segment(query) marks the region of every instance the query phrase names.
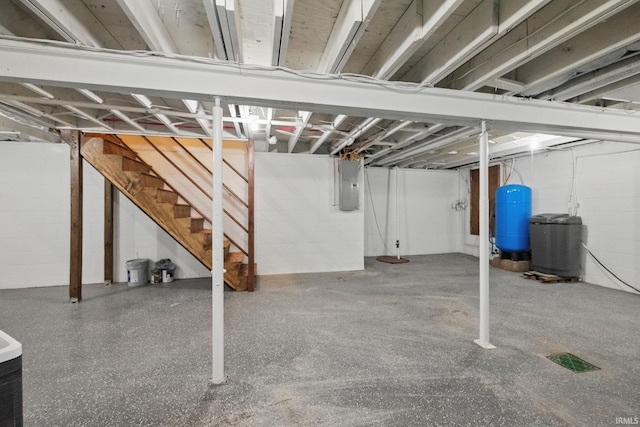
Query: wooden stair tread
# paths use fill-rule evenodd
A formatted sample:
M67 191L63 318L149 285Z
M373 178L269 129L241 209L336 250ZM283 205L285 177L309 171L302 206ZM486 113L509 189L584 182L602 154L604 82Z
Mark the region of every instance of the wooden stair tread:
M137 154L127 147L116 143L111 141L104 140L103 147L103 154L116 155L129 158L129 159L136 160Z
M241 252L233 252L231 253L230 253L226 260L227 262L234 263L242 263L244 260L244 254Z
M152 175L145 173L140 173L140 183L143 187L152 188L162 188L165 182L162 178Z
M174 205L174 217L177 218L189 218L191 215L191 206L182 204L178 204Z
M175 205L177 202L178 197L177 193L174 192L169 190L159 189L158 188L156 195L156 201L160 203L169 203Z
M138 161L127 157L122 157L122 171L139 172L149 173L151 170L150 166Z

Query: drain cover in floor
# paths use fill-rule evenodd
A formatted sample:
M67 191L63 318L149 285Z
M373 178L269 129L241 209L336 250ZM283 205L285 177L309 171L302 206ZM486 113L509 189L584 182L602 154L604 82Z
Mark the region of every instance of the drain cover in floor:
M547 358L556 363L574 372L586 372L590 371L599 370L600 368L594 365L589 363L578 357L572 354L568 353L563 353L554 355L548 356Z

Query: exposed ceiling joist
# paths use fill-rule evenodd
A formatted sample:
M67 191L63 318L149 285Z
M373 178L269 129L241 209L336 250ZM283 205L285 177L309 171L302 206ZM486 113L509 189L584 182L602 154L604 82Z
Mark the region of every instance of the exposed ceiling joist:
M61 37L68 42L97 47L101 46L105 46L113 48L121 47L109 32L82 3L78 5L71 10L67 8L67 2L60 0L20 0L22 4L34 13L48 25Z
M410 71L405 74L402 79L408 81L428 83L434 84L443 78L464 62L465 58L482 49L498 32L499 26L499 3L492 0L484 0L474 11L458 24L454 30L450 33L413 66Z
M571 102L580 103L585 103L593 101L602 98L610 92L623 89L640 84L640 75L634 75L600 88L592 90L570 100Z
M537 97L539 99L552 99L556 101L564 101L581 95L599 88L606 87L612 84L640 74L640 55L634 55L626 59L603 68L580 76L571 80L565 84L542 95Z
M408 137L389 147L378 151L365 159L365 164L376 164L384 156L392 152L400 150L428 137L428 136L437 134L437 133L446 128L446 126L442 124L436 124L424 131Z
M97 118L92 116L84 111L76 107L72 106L64 106L67 110L71 112L75 115L83 118L95 124L101 128L109 131L113 131L113 128L108 125L101 120Z
M238 17L235 2L234 0L203 0L204 4L217 52L219 58L238 62L242 62L242 50L240 26L237 21Z
M17 121L5 116L0 113L0 127L13 130L14 131L31 136L38 139L50 142L55 143L61 142L61 138L57 133L51 132L21 123Z
M393 156L389 156L382 161L377 163L379 166L387 166L396 164L400 161L405 159L423 154L431 150L435 150L454 141L470 137L479 133L479 129L475 128L460 128L438 137L432 138L419 147L401 152Z
M638 0L585 0L581 2L551 2L533 17L520 24L515 28L467 62L454 73L452 81L448 86L452 88L472 91L478 89L493 79L500 77L520 66L526 61L539 56L552 48L605 19L621 9L632 4Z
M380 4L382 0L359 0L357 1L345 1L341 8L335 24L321 58L317 70L321 72L335 73L340 71L346 63L358 42L364 33L369 22Z
M361 146L355 150L359 153L367 149L367 148L380 142L384 139L394 134L408 126L414 122L408 121L403 122L397 122L385 130L381 132L370 140L361 145Z
M382 79L389 79L435 32L458 7L464 0L440 0L436 1L414 0L379 48L364 68L362 73Z
M21 101L9 99L5 99L1 102L3 102L15 108L19 111L22 111L31 115L37 118L44 117L63 126L73 127L73 125L55 115L48 114L43 111L33 107Z
M316 141L313 144L310 148L310 153L313 154L325 143L329 136L331 136L344 121L348 117L345 115L338 115L333 121L329 130L325 130L320 138Z
M292 21L293 13L294 0L273 0L274 13L273 16L273 34L272 57L272 64L283 66L286 62L286 57Z
M352 144L355 140L366 132L371 128L377 124L381 119L373 117L366 119L354 129L347 136L342 142L331 151L331 155L334 155L338 153L346 147Z
M345 1L341 8L324 50L316 71L323 73L336 73L340 71L346 63L358 42L364 33L368 24L379 5L382 0L361 0L357 1ZM307 114L305 113L301 124L289 140L288 145L288 152L293 152L304 127L306 127L311 117L311 113ZM323 141L327 138L319 138Z
M618 56L623 54L626 47L640 40L640 27L637 20L640 15L640 2L627 9L626 13L617 14L607 19L607 23L597 25L548 51L545 55L532 60L517 70L517 79L527 85L523 95L534 95L546 90L559 79L567 79L583 66L612 54ZM617 31L610 31L613 27Z
M178 49L162 22L155 8L152 3L148 1L132 0L117 0L118 4L125 13L133 25L151 50L172 53L177 53Z
M171 36L164 25L152 3L144 1L134 0L117 0L120 6L143 39L149 48L154 51L170 53L180 53ZM193 100L183 99L183 103L191 113L196 113L199 107L198 102ZM202 120L197 120L207 136L210 130L207 122ZM167 126L170 131L175 133L180 131L170 122ZM120 116L115 114L130 125L135 122L131 118L124 119ZM169 118L154 116L164 124ZM142 128L135 124L136 129Z
M297 126L295 130L288 140L288 152L292 153L302 133L307 126L312 113L308 111L300 111L300 122Z

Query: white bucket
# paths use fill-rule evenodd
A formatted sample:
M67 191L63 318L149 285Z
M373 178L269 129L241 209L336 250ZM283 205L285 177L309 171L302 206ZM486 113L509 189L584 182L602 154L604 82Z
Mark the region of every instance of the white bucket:
M164 283L173 282L175 273L175 269L163 269L162 272L162 282Z
M145 284L149 281L148 274L148 269L149 261L146 259L136 259L132 260L129 260L126 262L127 268L128 286L141 286Z

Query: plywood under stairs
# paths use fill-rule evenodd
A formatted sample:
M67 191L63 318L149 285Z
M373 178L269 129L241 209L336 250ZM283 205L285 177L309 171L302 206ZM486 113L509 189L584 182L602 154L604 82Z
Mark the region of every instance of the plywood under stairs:
M180 200L179 195L167 187L165 180L154 174L152 168L140 160L132 150L125 146L102 138L93 137L85 140L82 146L82 156L107 179L178 242L210 270L212 266L212 240L211 229L204 228L205 220L195 215L191 206ZM231 245L229 241L224 241L224 265L225 271L224 281L235 291L247 291L248 266L244 261L244 254L240 252L230 252Z

